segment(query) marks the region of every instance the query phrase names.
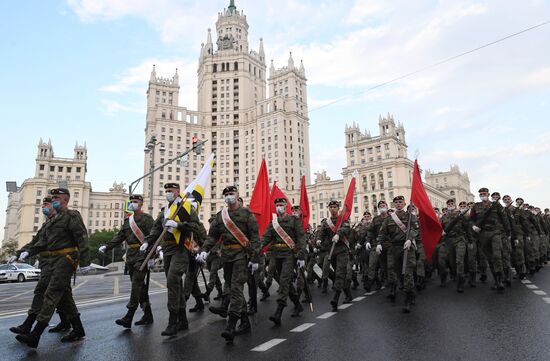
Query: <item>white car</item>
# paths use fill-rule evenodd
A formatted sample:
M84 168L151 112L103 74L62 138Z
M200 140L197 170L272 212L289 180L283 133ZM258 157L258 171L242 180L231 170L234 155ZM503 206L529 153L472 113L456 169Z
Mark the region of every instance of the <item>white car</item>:
M4 264L0 265L0 276L0 281L11 281L24 282L27 280L39 280L41 270L34 267L30 265L23 263L13 263L11 264ZM5 273L5 280L1 275L3 273Z

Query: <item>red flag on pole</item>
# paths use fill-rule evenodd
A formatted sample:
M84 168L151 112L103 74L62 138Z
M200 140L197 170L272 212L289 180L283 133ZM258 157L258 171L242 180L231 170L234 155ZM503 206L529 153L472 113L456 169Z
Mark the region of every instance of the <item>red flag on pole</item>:
M270 200L271 208L271 212L275 214L276 214L275 204L274 203L275 199L280 198L284 198L287 200L286 213L290 215L292 214L291 208L292 206L286 195L284 193L277 185L275 181L271 190L271 202Z
M300 207L302 214L302 220L304 231L307 231L308 225L309 225L310 211L309 201L306 188L305 180L305 176L301 176L301 186L300 203Z
M427 259L431 261L432 254L437 244L441 237L442 231L442 227L426 192L422 181L417 160L415 160L412 184L411 201L418 211L422 241L426 254Z
M257 222L260 236L262 235L272 219L271 206L271 199L268 174L265 160L262 161L254 189L252 195L249 208L255 215Z
M351 214L353 206L353 201L355 188L355 184L356 182L355 177L352 177L352 178L347 191L343 207L339 217L337 221L336 228L337 229L339 228L341 223L344 221L348 220Z

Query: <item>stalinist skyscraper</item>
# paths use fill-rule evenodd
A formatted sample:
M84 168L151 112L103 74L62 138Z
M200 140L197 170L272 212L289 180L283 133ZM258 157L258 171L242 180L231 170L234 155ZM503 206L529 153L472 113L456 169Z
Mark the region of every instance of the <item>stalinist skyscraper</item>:
M208 140L201 155L190 154L189 159L168 166L154 175L154 215L165 202L162 187L167 182L179 182L182 188L194 179L210 153L215 152L217 159L216 166L211 179L210 188L206 190L201 216L205 220L220 209L223 201L221 192L226 185L237 185L246 203L250 198L262 157L266 160L272 182L277 180L278 186L292 194L299 190L301 176L305 175L308 182L310 177L309 126L307 103L307 82L303 62L296 62L290 52L287 65L277 69L272 61L267 69L263 40L260 38L256 50L251 50L248 42L249 28L246 16L242 10L238 10L234 1L230 1L228 8L219 13L215 31L207 30L206 43L201 44L198 69L198 99L197 110L190 110L180 104L179 93L180 85L177 70L172 78L158 77L153 65L147 93L146 142L154 135L164 145L165 151L161 155L159 146L155 148L155 165L162 163L190 148L192 136ZM144 184L145 199L149 200L149 177ZM150 153L144 160L145 173L150 170Z

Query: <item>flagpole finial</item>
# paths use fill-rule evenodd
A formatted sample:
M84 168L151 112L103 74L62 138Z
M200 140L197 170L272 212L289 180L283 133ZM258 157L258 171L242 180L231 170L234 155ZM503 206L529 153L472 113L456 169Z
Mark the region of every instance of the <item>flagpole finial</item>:
M357 178L359 177L359 171L358 173L357 169L352 173L352 177Z
M419 156L419 151L420 150L416 149L414 155L415 160L417 160Z

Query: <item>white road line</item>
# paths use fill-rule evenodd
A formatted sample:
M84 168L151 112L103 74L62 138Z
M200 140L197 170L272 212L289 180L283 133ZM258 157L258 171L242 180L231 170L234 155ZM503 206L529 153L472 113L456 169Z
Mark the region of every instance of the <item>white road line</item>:
M73 292L79 288L83 285L87 283L90 280L84 280L84 281L73 287L72 290Z
M363 295L368 296L373 295L378 291L374 291L370 292L367 292Z
M315 323L305 323L289 331L292 332L302 332L306 330L315 325Z
M526 279L520 281L524 284L529 284L532 282L530 280Z
M542 298L546 303L550 304L550 298L548 297L544 297L546 298Z
M336 312L327 312L317 317L317 319L326 319L336 314Z
M352 306L354 304L348 303L347 304L343 304L339 306L338 307L339 310L347 309L347 308Z
M537 295L543 296L548 294L544 291L540 290L534 290L533 292Z
M151 278L150 281L151 282L155 284L161 288L164 289L166 288L166 286L159 282Z
M120 294L119 287L119 278L118 276L114 278L113 294L114 296L118 296Z
M26 294L27 294L34 291L34 287L33 289L28 290L18 294L5 298L2 299L2 301L6 301L14 299Z
M275 338L258 346L250 350L252 351L256 351L261 352L266 351L275 346L285 341L286 339Z
M366 298L367 297L361 296L359 297L357 297L351 301L356 302L357 302L362 300Z
M535 285L531 284L529 285L530 284L526 285L527 288L532 289L537 289L539 288Z

